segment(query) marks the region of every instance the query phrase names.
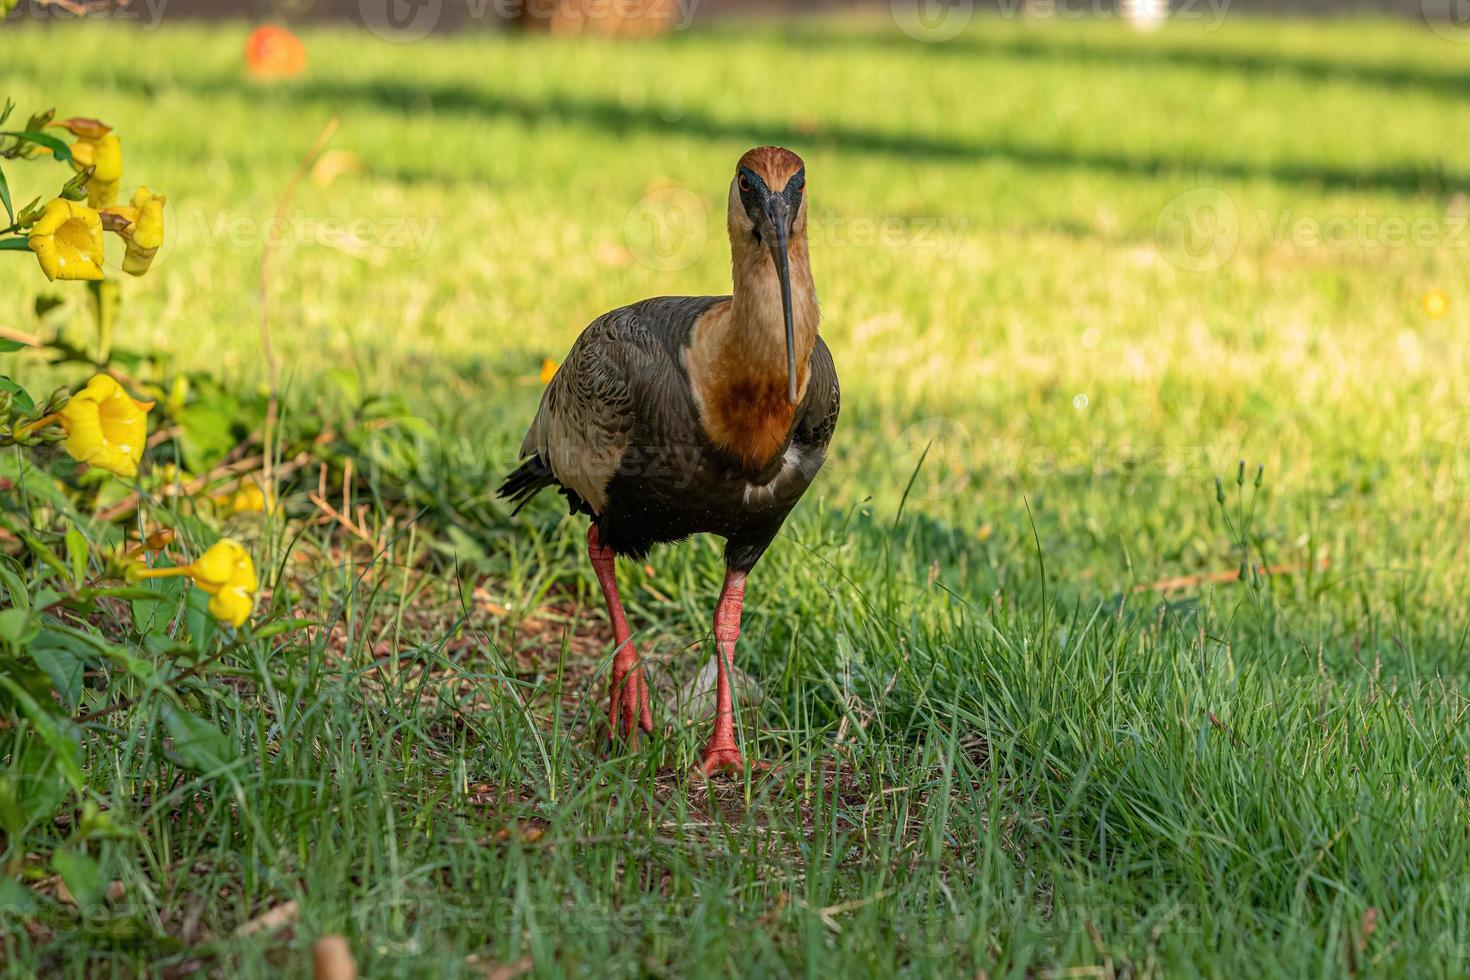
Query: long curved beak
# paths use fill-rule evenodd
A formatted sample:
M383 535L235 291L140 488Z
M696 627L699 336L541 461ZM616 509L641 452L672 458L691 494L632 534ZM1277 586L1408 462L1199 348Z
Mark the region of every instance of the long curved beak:
M775 230L774 240L770 246L779 278L783 308L788 372L788 396L791 404L797 404L797 374L792 297L789 274L788 251L789 206L783 195L771 194L765 201L765 211Z

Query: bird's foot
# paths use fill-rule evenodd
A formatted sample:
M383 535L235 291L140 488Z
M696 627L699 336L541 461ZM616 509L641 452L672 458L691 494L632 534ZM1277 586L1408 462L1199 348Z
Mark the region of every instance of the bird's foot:
M748 769L752 771L774 771L775 767L767 763L756 760L747 763L738 748L732 744L722 745L711 743L705 750L701 761L695 771L708 779L718 775L740 776Z
M631 746L636 746L638 729L649 732L653 730L646 677L634 656L622 661L614 660L612 675L609 714L610 737L616 739L620 737Z

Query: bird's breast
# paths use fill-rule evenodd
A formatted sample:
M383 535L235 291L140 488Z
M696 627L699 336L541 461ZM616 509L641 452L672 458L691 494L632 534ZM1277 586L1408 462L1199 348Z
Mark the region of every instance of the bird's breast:
M796 407L790 403L786 379L771 377L736 377L720 380L709 386L700 399L701 421L711 441L735 459L743 469L755 472L767 469L786 448L792 428ZM805 377L799 377L799 385L804 385Z

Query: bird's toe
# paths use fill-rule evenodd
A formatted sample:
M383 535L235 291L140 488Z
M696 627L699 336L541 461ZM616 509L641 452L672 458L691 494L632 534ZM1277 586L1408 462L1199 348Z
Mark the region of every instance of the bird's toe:
M744 772L745 766L743 757L737 748L709 748L705 752L696 770L707 778L717 775L738 775Z
M610 738L620 739L636 746L638 730L651 733L653 729L646 680L641 669L635 667L614 678L610 699L609 714Z

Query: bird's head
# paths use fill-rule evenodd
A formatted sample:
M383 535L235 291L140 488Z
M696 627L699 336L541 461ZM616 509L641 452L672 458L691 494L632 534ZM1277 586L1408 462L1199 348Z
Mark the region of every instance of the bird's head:
M786 338L790 402L795 404L797 396L796 344L793 323L793 309L789 265L790 242L804 240L807 218L805 168L801 158L786 148L763 145L747 151L738 162L729 197L728 223L733 249L737 256L751 247L768 252L779 280Z

